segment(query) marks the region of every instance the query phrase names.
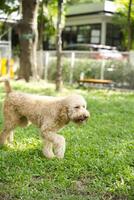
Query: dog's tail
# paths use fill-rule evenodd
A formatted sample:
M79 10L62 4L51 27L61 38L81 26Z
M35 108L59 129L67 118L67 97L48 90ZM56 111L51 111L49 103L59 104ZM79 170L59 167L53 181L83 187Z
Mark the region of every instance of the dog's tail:
M11 92L12 90L10 83L8 78L4 77L1 77L0 80L0 82L4 82L5 84L5 91L7 94Z

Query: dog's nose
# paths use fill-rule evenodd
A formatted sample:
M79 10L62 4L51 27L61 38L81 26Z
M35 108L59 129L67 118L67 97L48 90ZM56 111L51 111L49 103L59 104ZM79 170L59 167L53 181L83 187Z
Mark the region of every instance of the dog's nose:
M84 116L85 120L86 119L90 117L90 113L88 111Z
M83 116L85 120L88 119L89 115L85 115Z
M87 115L83 117L85 118L86 119L90 116Z
M83 115L83 119L85 120L89 118L90 114L89 113L85 113L87 114Z

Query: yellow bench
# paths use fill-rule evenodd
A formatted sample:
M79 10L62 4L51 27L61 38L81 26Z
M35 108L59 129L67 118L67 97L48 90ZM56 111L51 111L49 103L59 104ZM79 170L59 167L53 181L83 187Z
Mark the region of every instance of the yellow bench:
M96 79L81 79L78 81L80 82L78 83L84 85L82 84L87 83L91 84L89 83L93 84L97 84L108 85L112 85L113 83L113 81L112 80L108 80Z

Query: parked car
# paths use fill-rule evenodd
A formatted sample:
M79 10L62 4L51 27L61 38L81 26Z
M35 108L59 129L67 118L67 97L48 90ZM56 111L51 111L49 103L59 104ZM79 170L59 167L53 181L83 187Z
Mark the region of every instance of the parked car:
M81 51L89 51L90 53L90 57L94 59L111 59L122 60L123 58L123 57L122 53L118 51L116 47L109 46L103 45L90 44L74 43L75 44L71 44L67 46L64 50L68 50Z
M122 55L118 50L114 49L109 50L107 49L100 49L98 50L100 58L109 59L114 59L119 60L123 59L123 56Z
M69 44L64 48L62 49L66 50L70 50L81 51L79 50L85 51L85 50L89 51L90 49L90 48L89 44L75 43L71 43L73 44Z

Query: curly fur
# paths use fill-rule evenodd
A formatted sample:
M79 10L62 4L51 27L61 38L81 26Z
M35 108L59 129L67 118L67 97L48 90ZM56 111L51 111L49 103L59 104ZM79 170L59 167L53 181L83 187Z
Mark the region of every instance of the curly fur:
M19 92L12 91L10 84L8 80L1 80L5 82L5 88L7 95L4 102L4 107L3 111L4 117L4 127L2 132L0 136L0 144L4 144L6 141L13 142L13 129L18 126L23 127L27 125L29 121L37 126L41 130L41 134L43 141L43 153L47 158L51 158L55 157L62 158L64 157L65 149L65 141L64 137L56 133L59 131L59 130L71 121L76 123L80 123L84 121L89 117L89 113L86 108L86 103L83 97L79 95L72 95L65 97L55 97L41 96L30 94Z

